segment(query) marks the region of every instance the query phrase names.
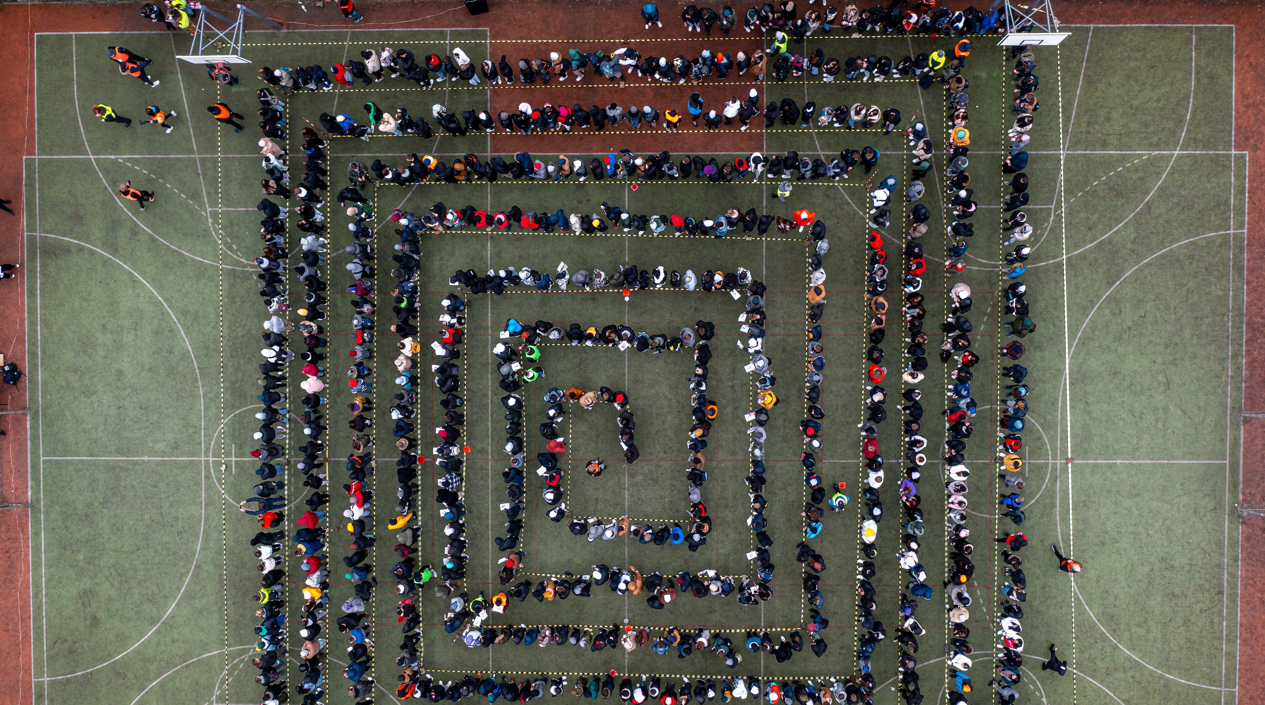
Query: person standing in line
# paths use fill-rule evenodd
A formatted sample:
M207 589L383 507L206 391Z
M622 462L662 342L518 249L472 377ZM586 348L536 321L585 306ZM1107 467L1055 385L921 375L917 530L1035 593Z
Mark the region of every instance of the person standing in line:
M241 501L238 505L241 512L254 516L259 516L266 512L271 512L285 509L286 506L284 497L278 496L264 498L260 497L252 497ZM252 501L257 503L256 509L247 509L247 503Z
M243 127L234 120L234 118L244 119L244 116L233 112L225 103L217 103L207 107L207 111L212 114L213 118L222 123L230 125L234 127L236 132L241 132Z
M124 127L130 127L132 120L115 113L111 107L103 104L98 104L93 107L92 111L94 116L98 117L104 122L122 122Z
M1006 335L1006 337L1016 336L1022 339L1036 330L1035 324L1030 317L1024 316L1013 321L1008 324L1011 330Z
M145 210L145 203L155 201L155 194L150 192L134 188L130 180L119 187L119 194L125 198L138 202L141 211Z

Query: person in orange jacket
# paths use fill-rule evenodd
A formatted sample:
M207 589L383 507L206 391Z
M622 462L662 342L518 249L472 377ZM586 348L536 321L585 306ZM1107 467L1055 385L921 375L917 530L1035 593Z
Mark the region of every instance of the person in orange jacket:
M119 65L120 73L136 77L152 87L158 86L159 82L151 80L145 73L144 69L151 61L123 47L107 46L107 55Z
M144 70L149 61L145 59L144 63L139 63L131 61L124 62L119 64L119 68L121 73L137 78L150 87L157 87L160 82L149 77Z
M155 201L155 194L150 192L134 188L130 180L119 187L119 194L125 198L138 202L141 211L145 210L145 203Z
M969 39L962 39L954 46L954 56L959 62L959 66L964 66L966 58L971 54L972 44Z
M169 118L177 116L175 112L166 112L156 105L150 105L145 110L145 114L150 118L141 122L141 124L154 124L164 128L168 134L175 128L169 122Z
M793 219L795 224L799 226L799 231L802 232L806 226L811 225L815 219L815 213L801 209L793 212Z
M149 64L149 60L134 53L123 47L107 46L107 52L108 56L117 63L121 64L129 62Z
M244 116L233 112L225 103L217 103L207 107L207 111L211 113L216 120L234 127L236 132L241 132L244 127L233 120L233 118L244 118Z

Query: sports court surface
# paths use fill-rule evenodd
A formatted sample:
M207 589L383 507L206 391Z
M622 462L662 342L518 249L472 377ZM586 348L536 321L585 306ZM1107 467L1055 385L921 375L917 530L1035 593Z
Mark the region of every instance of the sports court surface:
M253 109L254 77L219 93L200 67L174 62L186 39L157 32L97 34L81 27L35 37L34 130L24 163L26 379L30 448L30 632L30 687L14 686L24 702L247 703L258 694L250 666L254 562L245 547L257 527L232 509L254 482L251 435L261 306L254 280L259 167L252 127L235 136L202 114L215 99ZM1248 153L1235 151L1235 26L1110 26L1085 24L1058 48L1037 49L1042 101L1029 151L1035 250L1025 278L1039 332L1025 340L1034 408L1025 442L1028 547L1024 703L1252 702L1240 676L1240 520L1241 456L1255 447L1243 427L1265 409L1245 404L1249 282ZM422 320L438 309L454 269L641 266L702 270L747 267L769 286L770 358L784 360L789 397L770 423L770 510L779 574L776 597L759 609L688 598L660 613L606 592L584 601L513 604L509 623L704 625L739 631L801 627L804 613L792 562L801 502L795 360L802 359L804 249L799 237L709 240L630 237L616 231L601 237L464 233L423 241ZM851 441L861 414L860 394L866 194L858 169L850 183L812 182L778 205L771 183L650 183L631 193L624 182L380 187L372 196L379 212L428 209L432 203L594 212L603 200L637 211L718 213L735 204L784 215L806 203L831 227L826 336L833 385L824 389L827 482L860 480ZM500 441L490 350L506 319L610 322L673 330L702 318L730 327L736 312L727 297L651 291L634 294L523 294L471 297L466 367L470 590L497 593ZM677 467L688 360L559 347L544 356L548 385L628 388L646 441L635 470L572 479L570 507L589 514L671 519L683 514ZM748 380L725 335L718 335L714 394L732 418L713 433L709 506L718 530L701 554L615 542L583 545L529 502L524 545L532 573L582 572L596 562L693 571L707 563L740 572L748 545L743 468ZM876 173L908 180L907 144L894 134L778 130L681 136L661 148L658 136L377 138L331 142L331 187L353 158L402 163L404 153L511 155L518 150L589 157L620 149L728 156L789 150L828 154L870 143L884 153ZM260 65L331 64L359 48L407 42L464 48L474 61L523 51L507 6L488 16L440 16L419 30L364 28L247 34L246 56ZM442 632L443 602L426 595L425 667L435 673L466 671L731 675L718 663L664 657L500 647L470 652ZM806 651L782 666L750 654L733 674L789 678L853 673L852 576L858 501L827 519L818 549L827 558L828 654L816 660ZM997 192L1010 102L1009 58L983 40L969 63L975 193ZM288 111L292 124L372 100L424 114L435 101L457 113L586 89L420 91L373 87L294 96ZM933 137L945 134L940 87L789 82L758 87L768 99L874 102L926 120ZM982 662L999 565L987 537L995 527L984 463L973 504L979 613L970 623ZM582 11L532 38L622 45L616 37L681 37L673 21L654 36L642 32L630 4L617 31L597 32ZM976 236L963 279L976 291L978 330L998 328L983 292L996 290L998 243ZM175 132L101 124L88 111L97 101L131 108L154 102L178 113ZM379 703L389 701L395 678L393 600L385 593L377 606ZM826 38L827 54L917 53L936 39ZM922 199L931 210L929 322L942 315L940 191ZM103 51L118 43L153 59L157 90L120 78ZM577 454L614 453L611 423L599 413L574 415ZM929 703L944 678L943 629L929 629L918 661ZM900 575L893 526L880 536L877 585L893 613ZM127 178L159 195L143 214L114 194ZM1072 583L1043 552L1054 541L1087 567ZM895 683L895 648L888 640L873 656L877 681ZM1050 642L1075 669L1059 679L1037 669ZM331 457L346 455L337 398L331 398ZM995 409L981 409L974 458L981 458ZM944 512L944 491L923 482L924 511ZM329 332L347 334L350 309L333 301ZM944 575L944 554L932 541L923 558L930 575ZM626 98L605 86L586 88L595 104ZM689 94L655 88L661 110ZM332 291L351 283L334 257ZM330 602L342 602L351 588L336 579ZM704 94L717 104L729 96L727 85ZM897 693L884 686L875 702L897 703ZM387 567L395 557L380 544L376 563ZM997 399L985 378L975 397ZM422 476L422 507L436 476ZM335 685L328 702L351 702ZM738 30L732 43L759 44ZM443 521L423 527L432 540Z

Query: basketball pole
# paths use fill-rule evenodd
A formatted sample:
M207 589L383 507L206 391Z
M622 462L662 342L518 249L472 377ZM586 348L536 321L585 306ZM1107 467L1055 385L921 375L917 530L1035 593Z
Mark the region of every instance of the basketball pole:
M245 64L252 62L242 56L242 49L245 19L247 14L261 21L276 31L283 29L278 23L241 4L237 4L238 13L235 21L206 6L202 6L198 18L189 55L177 55L178 59L191 63L203 64L208 63ZM215 46L222 42L228 45L228 52L220 51L221 47ZM215 18L225 25L221 28L212 23L210 18Z

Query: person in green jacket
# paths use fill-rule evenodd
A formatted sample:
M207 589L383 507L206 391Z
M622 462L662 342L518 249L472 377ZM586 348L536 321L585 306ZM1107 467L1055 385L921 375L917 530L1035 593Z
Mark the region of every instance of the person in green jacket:
M1016 336L1021 338L1025 337L1036 330L1035 322L1029 317L1024 317L1016 319L1009 324L1011 331L1007 333L1007 337Z

